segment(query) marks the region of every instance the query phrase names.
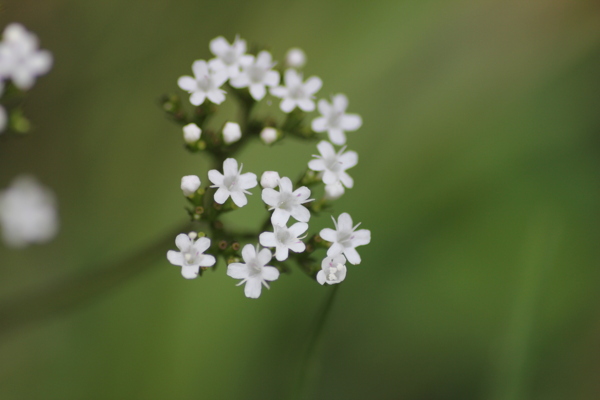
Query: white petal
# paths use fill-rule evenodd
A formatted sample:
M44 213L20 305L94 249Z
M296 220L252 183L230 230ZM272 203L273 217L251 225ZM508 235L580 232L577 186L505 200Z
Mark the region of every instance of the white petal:
M298 237L308 230L308 224L303 222L298 222L289 227L289 231L293 236Z
M181 273L184 278L189 279L193 279L197 278L199 271L199 267L197 266L182 266Z
M265 266L267 267L264 267L262 273L262 277L264 280L271 281L277 280L279 278L280 274L279 270L277 268L269 266Z
M286 225L290 217L290 213L287 211L283 210L279 208L276 208L273 213L271 217L271 220L272 224L285 225Z
M353 229L353 225L351 216L347 213L342 213L338 218L338 223L337 227L339 232L351 232Z
M171 250L170 249L167 253L167 258L170 263L177 266L182 266L184 263L184 258L182 253Z
M343 184L344 186L348 188L352 188L354 182L351 176L345 172L344 172L340 174L340 180Z
M324 132L327 128L327 118L323 117L319 117L315 119L314 119L311 124L312 130L316 132Z
M251 244L247 244L243 247L242 252L242 256L244 260L247 263L252 262L256 257L257 256L255 248Z
M283 112L288 113L292 111L296 106L297 102L291 99L286 98L281 102L280 107L280 108Z
M224 204L227 199L229 198L230 194L229 190L226 189L222 187L221 187L215 192L214 197L214 201L218 203L219 204Z
M223 90L217 89L208 91L207 95L208 99L215 104L221 104L226 98Z
M279 245L276 249L276 259L279 261L283 261L287 259L289 254L288 247L283 245Z
M206 254L208 255L203 255L203 256L199 264L202 267L209 267L213 266L216 262L216 260L214 256L210 255Z
M297 220L301 222L308 222L310 219L310 213L308 209L306 207L298 205L298 206L293 207L291 211L291 215Z
M295 198L301 202L303 202L309 198L311 193L310 189L304 186L302 186L294 191L293 194Z
M328 117L331 113L331 107L330 103L326 100L324 99L322 99L318 101L318 108L319 112L325 117Z
M226 176L234 176L238 174L238 165L237 161L233 158L228 158L224 161L223 165L223 169L225 177Z
M319 235L325 240L331 242L335 242L337 239L337 234L335 230L329 228L325 228L320 231Z
M271 66L272 58L271 54L267 51L262 51L257 55L256 62L257 65L262 67L267 68Z
M257 255L257 259L260 265L265 265L270 262L272 258L272 254L270 250L266 249L262 249Z
M224 72L226 76L227 74L227 67L220 58L215 58L208 61L209 69L214 72Z
M369 244L371 240L371 234L370 230L365 229L361 229L353 233L351 237L351 242L354 247Z
M265 75L264 79L263 80L264 84L268 86L276 86L279 84L280 80L280 76L279 72L275 71L268 71Z
M289 192L291 193L293 189L293 186L291 181L290 178L286 177L282 177L279 182L279 186L282 193L285 192Z
M30 57L30 67L34 70L36 75L44 74L49 71L52 65L52 56L50 52L43 50L36 53Z
M221 185L223 184L224 176L217 170L213 169L208 172L208 176L210 181L215 185Z
M284 87L280 86L278 86L270 89L270 92L273 96L281 98L285 97L288 93L288 89Z
M241 88L248 87L250 84L250 79L249 79L247 74L241 73L243 74L240 74L234 78L230 79L230 85L236 88Z
M297 101L297 103L298 107L302 110L306 112L310 112L314 110L315 109L315 105L313 101L309 99L301 99Z
M299 240L299 241L288 246L291 251L298 253L304 252L306 248L306 246L303 242Z
M341 121L341 127L346 131L352 131L356 130L361 127L362 123L362 120L360 116L356 114L347 114L342 116Z
M213 84L214 84L216 88L220 88L229 78L229 77L228 73L224 70L220 70L218 71L214 71L212 75ZM220 91L224 93L226 92L222 91Z
M308 164L309 169L313 170L314 171L322 171L326 169L325 162L321 159L312 159L314 160L310 160Z
M353 248L346 248L343 253L346 257L348 262L354 265L360 264L361 260L361 259L357 251Z
M324 140L322 141L321 141L317 144L317 148L322 156L323 158L327 159L335 157L335 150L333 146L328 142Z
M262 246L267 247L275 247L277 244L274 233L272 232L264 232L259 235L259 241Z
M344 266L341 270L338 275L338 282L342 282L345 278L347 273L347 268Z
M273 189L269 188L265 188L262 192L262 199L267 205L272 206L276 206L279 201L280 196L279 192L278 192Z
M266 89L264 85L262 84L254 84L250 86L250 93L255 100L258 101L262 100L266 94Z
M238 184L240 188L244 189L244 190L253 188L257 186L258 185L257 178L256 174L249 172L247 173L241 174L238 178Z
M248 202L247 198L246 198L245 194L240 191L234 191L232 192L231 193L231 197L236 206L241 207L245 206Z
M178 79L178 86L182 89L189 92L195 91L197 88L197 84L195 79L189 76L183 76Z
M332 185L336 183L337 183L339 178L337 174L329 170L325 170L325 171L322 177L322 181L327 185Z
M195 92L191 94L190 99L190 103L196 106L198 106L205 102L206 96L207 95L203 92Z
M348 151L340 156L339 160L342 164L343 169L345 170L355 166L358 162L358 155L356 152L352 151Z
M178 234L175 241L177 247L180 251L184 252L188 250L191 244L191 240L187 234Z
M316 278L319 284L320 283L322 285L324 284L326 280L325 278L325 274L323 270L320 270L317 274Z
M210 247L211 241L208 237L202 237L197 239L193 246L196 251L200 253L202 253L208 249Z
M322 81L319 77L314 76L310 78L309 78L304 85L304 90L310 94L311 95L315 94L322 86Z
M230 46L229 44L225 38L221 36L220 36L210 41L209 47L212 53L217 56L223 55L225 53L229 50Z
M296 70L292 69L287 69L284 74L284 80L285 84L288 88L290 87L297 86L302 84L302 78L301 76Z
M337 112L341 112L343 113L347 108L348 104L348 100L346 96L342 94L338 94L332 98L333 107Z
M260 296L261 292L261 280L259 279L253 278L249 278L246 282L245 289L244 291L247 298L257 298Z
M247 55L242 55L240 58L239 64L244 67L248 67L252 65L254 63L255 57L252 55L245 54Z
M331 247L328 249L327 254L329 257L333 257L337 255L342 253L344 251L344 247L340 244L336 242L337 243L333 243Z
M346 143L346 136L342 130L340 129L335 128L331 129L332 128L328 129L328 136L331 142L337 145L342 145Z
M192 70L196 79L204 79L209 73L208 64L203 60L197 60L193 62L192 66Z
M248 277L248 269L246 265L247 264L237 263L232 263L228 265L227 270L227 275L235 279L244 279Z

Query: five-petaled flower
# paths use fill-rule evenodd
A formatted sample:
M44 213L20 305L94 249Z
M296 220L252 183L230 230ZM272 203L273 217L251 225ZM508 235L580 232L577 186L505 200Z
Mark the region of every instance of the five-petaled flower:
M315 76L311 77L304 83L302 74L293 69L289 69L285 71L284 80L286 86L278 86L271 89L271 94L276 97L282 98L280 105L281 110L287 114L297 107L304 111L309 112L315 110L314 95L321 87L322 83L321 79Z
M260 244L265 247L276 247L276 252L275 256L278 261L283 261L287 259L289 254L289 250L298 253L303 252L306 248L300 237L308 228L308 224L303 222L298 222L288 228L288 227L275 224L274 227L274 232L264 232L260 234L259 239Z
M246 41L241 39L237 35L231 46L224 37L220 36L211 41L209 45L211 52L217 57L208 61L210 65L215 71L221 71L225 73L228 78L235 78L240 72L240 63L246 51Z
M227 158L223 164L224 175L216 170L210 170L208 174L209 180L214 184L210 187L218 188L214 195L215 202L222 204L231 196L232 200L238 207L242 207L247 204L246 194L252 194L246 190L252 188L258 185L256 174L252 173L247 173L241 174L243 164L238 168L238 164L236 160L232 158Z
M272 57L270 53L266 51L261 51L255 58L252 54L243 56L240 62L243 71L235 77L230 79L231 86L238 88L242 88L249 87L249 91L252 97L257 101L262 100L266 94L266 90L265 86L274 87L278 85L280 80L280 73L271 69L276 63L272 61Z
M340 186L335 184L341 182L347 188L353 188L353 180L345 171L350 168L355 166L358 161L358 156L356 152L352 151L344 152L345 147L336 153L334 148L328 141L322 141L317 145L320 155L313 156L317 159L309 161L308 165L311 170L323 172L322 181L332 189L335 187L339 193ZM343 187L341 187L341 193L343 194Z
M216 261L214 256L202 253L210 247L211 240L205 237L201 237L194 241L189 235L181 233L177 236L175 241L177 248L181 251L168 250L167 257L171 264L181 267L181 273L184 278L189 279L193 279L197 277L199 272L199 267L210 267L214 265Z
M216 70L209 68L208 64L203 60L196 60L192 65L192 70L195 77L187 76L183 76L178 79L178 86L191 94L190 99L190 103L196 106L201 105L207 98L212 102L216 104L222 103L225 99L225 91L219 88L226 82L228 77L226 70Z
M346 261L345 257L341 253L333 257L326 257L322 260L321 269L317 274L316 278L318 282L322 285L326 283L330 285L340 283L345 279L347 270L345 265Z
M309 198L311 192L307 187L303 186L293 191L293 186L291 180L287 177L283 177L278 181L279 192L271 188L265 188L262 192L262 198L265 203L270 206L270 210L274 210L270 220L275 225L286 225L291 216L301 222L308 222L310 218L310 213L308 209L302 205L313 200Z
M348 101L346 95L339 94L332 97L332 104L323 99L319 100L318 105L318 110L322 115L312 121L312 129L316 132L323 132L327 131L330 141L337 145L342 145L346 143L345 131L356 131L362 124L362 120L360 116L356 114L346 114L345 111L348 105Z
M267 249L258 250L258 245L256 249L250 244L246 244L242 250L242 257L246 263L232 263L228 265L227 271L227 275L235 279L242 279L238 286L245 283L245 295L249 298L258 298L261 293L262 285L269 289L268 281L273 281L278 279L280 273L278 269L274 267L265 265L272 260L272 253Z
M332 242L332 246L328 249L327 254L330 257L343 253L350 264L360 264L361 260L360 256L355 248L370 243L371 235L370 231L365 229L356 230L360 223L353 227L352 217L347 213L341 213L337 221L332 217L336 230L328 228L321 230L320 236L327 241Z

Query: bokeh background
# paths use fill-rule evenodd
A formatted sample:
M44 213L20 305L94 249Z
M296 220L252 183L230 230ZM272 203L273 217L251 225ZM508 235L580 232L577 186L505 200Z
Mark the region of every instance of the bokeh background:
M210 57L208 41L219 35L268 46L279 61L290 47L299 46L309 55L305 74L320 76L325 81L319 97L342 92L350 98L350 112L362 114L364 126L349 136L349 148L359 152L360 164L350 171L356 186L336 203L335 214L346 211L372 231L372 243L360 249L363 264L351 267L332 308L304 390L304 399L600 399L600 3L592 1L546 0L305 1L2 0L0 25L18 20L40 37L41 46L54 52L55 66L29 93L25 111L36 127L30 136L5 138L0 144L0 187L6 187L15 176L27 171L55 190L60 203L61 233L52 243L19 251L0 246L0 305L18 304L69 279L96 272L168 234L186 219L179 181L184 174L206 175L208 162L183 150L180 128L166 119L157 103L163 93L179 93L176 78L189 73L192 60ZM293 395L311 326L329 291L297 271L278 280L257 301L248 300L222 267L192 282L181 279L178 269L161 257L127 279L56 315L24 314L17 329L0 320L0 399L286 399ZM315 151L314 145L295 141L272 148L253 142L240 157L247 171L278 170L295 177ZM265 212L259 207L240 210L230 224L242 226ZM328 225L327 218L316 220L311 230Z

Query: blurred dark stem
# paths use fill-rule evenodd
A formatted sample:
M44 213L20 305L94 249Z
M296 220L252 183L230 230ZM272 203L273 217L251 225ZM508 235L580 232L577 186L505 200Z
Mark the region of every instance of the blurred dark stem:
M17 299L5 301L0 307L0 337L8 333L62 313L70 311L76 307L81 306L111 290L146 271L160 260L165 258L166 252L173 243L176 235L189 229L190 223L180 224L176 229L175 229L129 256L104 266L97 267L91 272L83 274L52 286L41 289L32 290L32 292Z

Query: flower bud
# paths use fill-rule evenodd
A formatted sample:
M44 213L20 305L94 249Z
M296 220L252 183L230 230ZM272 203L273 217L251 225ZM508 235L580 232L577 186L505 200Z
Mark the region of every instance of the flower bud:
M345 190L341 182L339 181L333 184L325 185L325 198L329 200L335 200L339 198L344 194Z
M271 127L266 127L261 131L260 136L262 140L265 144L270 144L274 142L278 139L278 133L276 129Z
M292 48L287 51L285 62L288 67L297 68L302 68L306 63L306 56L303 50L296 48Z
M188 175L190 176L186 176L182 177L181 182L181 188L185 196L189 196L193 195L200 186L201 182L199 177L194 175Z
M275 171L266 171L262 174L260 183L263 188L274 188L278 186L280 177L278 173Z
M238 141L241 137L241 129L238 123L232 122L227 122L224 127L222 132L223 134L224 141L227 145Z
M201 130L195 123L191 123L183 127L184 139L186 143L190 144L195 142L199 140L201 135Z

